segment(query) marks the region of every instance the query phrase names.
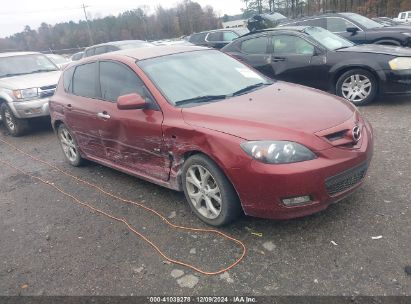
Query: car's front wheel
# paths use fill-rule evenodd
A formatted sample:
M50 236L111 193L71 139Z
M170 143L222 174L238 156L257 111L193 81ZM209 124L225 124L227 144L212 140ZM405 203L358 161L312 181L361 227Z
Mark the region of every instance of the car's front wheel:
M79 151L78 146L73 136L69 130L64 124L60 124L57 131L61 146L66 159L71 165L77 167L77 166L81 166L83 164L84 160L81 156Z
M24 119L20 119L16 117L15 116L9 107L9 106L4 103L0 106L0 111L2 118L3 123L6 128L10 134L11 135L17 137L23 135L27 132L29 125L28 126L28 121Z
M196 154L187 159L183 167L182 174L183 189L187 200L194 213L203 221L208 224L216 227L225 225L233 221L242 213L242 209L236 191L222 171L212 160L205 156L200 154Z
M370 72L366 70L362 69L354 69L346 72L341 75L338 79L336 85L336 94L350 101L354 104L358 106L366 105L374 100L377 94L378 90L378 86L377 81L374 75Z

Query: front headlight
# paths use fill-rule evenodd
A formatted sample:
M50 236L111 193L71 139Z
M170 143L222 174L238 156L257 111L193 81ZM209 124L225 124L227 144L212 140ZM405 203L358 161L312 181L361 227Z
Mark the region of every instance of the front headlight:
M241 144L242 149L249 155L254 159L260 162L268 164L281 164L299 162L315 159L316 155L306 147L300 144L294 142L284 141L249 141Z
M389 61L390 68L393 70L404 70L411 69L411 58L407 57L398 57Z
M14 90L13 93L14 97L19 100L29 99L33 99L39 96L38 89L39 88L28 88L30 89Z

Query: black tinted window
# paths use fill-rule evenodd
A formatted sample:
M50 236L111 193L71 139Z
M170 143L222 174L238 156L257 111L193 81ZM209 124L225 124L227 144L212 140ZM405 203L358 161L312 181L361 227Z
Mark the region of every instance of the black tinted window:
M65 70L63 76L63 83L64 89L67 93L69 91L70 85L71 83L74 70L74 68L72 67L70 68Z
M87 97L91 98L96 97L95 90L95 80L96 76L95 71L96 63L90 63L81 65L76 68L74 74L72 87L73 89L73 94L80 96Z
M207 40L211 42L215 42L222 41L222 32L211 32L213 33L209 33L208 37L207 35Z
M323 18L319 18L315 19L307 20L300 22L301 25L308 26L315 26L319 27L326 28L326 20Z
M86 57L93 56L95 52L95 48L91 48L91 49L86 50L85 55Z
M246 40L241 43L241 51L245 53L252 54L265 54L267 49L267 38L265 37L257 37L257 38Z
M102 54L107 52L106 47L107 46L99 46L101 47L97 47L95 50L95 55Z
M143 83L139 78L132 70L121 64L107 61L103 62L100 62L100 76L101 94L103 99L106 100L116 102L118 97L124 95L132 93L137 93L144 97L146 95Z

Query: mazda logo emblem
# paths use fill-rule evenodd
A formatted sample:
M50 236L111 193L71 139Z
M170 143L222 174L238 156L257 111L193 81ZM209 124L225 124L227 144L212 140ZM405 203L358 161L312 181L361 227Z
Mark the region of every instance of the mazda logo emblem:
M359 126L355 126L352 130L352 136L355 142L358 142L360 140L361 136L361 130Z

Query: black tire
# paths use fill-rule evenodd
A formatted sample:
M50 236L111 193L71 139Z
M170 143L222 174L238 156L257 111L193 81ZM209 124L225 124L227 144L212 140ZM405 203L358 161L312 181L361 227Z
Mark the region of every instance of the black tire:
M71 132L64 124L60 124L57 130L57 134L60 144L61 147L66 160L70 164L75 167L78 167L84 165L85 161L81 156L78 147L77 143L74 137ZM64 136L69 136L72 145L68 145L67 141L67 145L63 144L63 138L62 136L64 132ZM74 156L73 149L76 152ZM73 157L69 157L69 155L72 155ZM70 149L71 147L73 150Z
M233 186L222 171L211 159L204 155L200 154L196 154L187 159L183 166L182 173L182 180L184 192L187 200L192 210L201 220L209 225L217 227L224 226L238 218L242 213L242 207L236 192ZM219 189L220 199L221 197L220 214L215 218L211 219L201 214L194 205L190 197L187 182L187 171L194 166L199 166L208 170Z
M28 120L24 119L20 119L16 117L15 116L9 107L6 103L2 103L4 104L1 104L0 111L3 125L5 126L10 135L16 137L24 135L28 131L29 127L29 125Z
M336 94L348 100L357 106L362 106L371 103L376 98L378 91L378 83L374 75L370 72L364 69L356 68L345 72L339 77L336 83ZM352 76L356 77L357 75L361 78L367 78L371 85L370 90L367 96L360 100L354 100L346 97L347 94L343 92L343 86L345 82L350 80Z

